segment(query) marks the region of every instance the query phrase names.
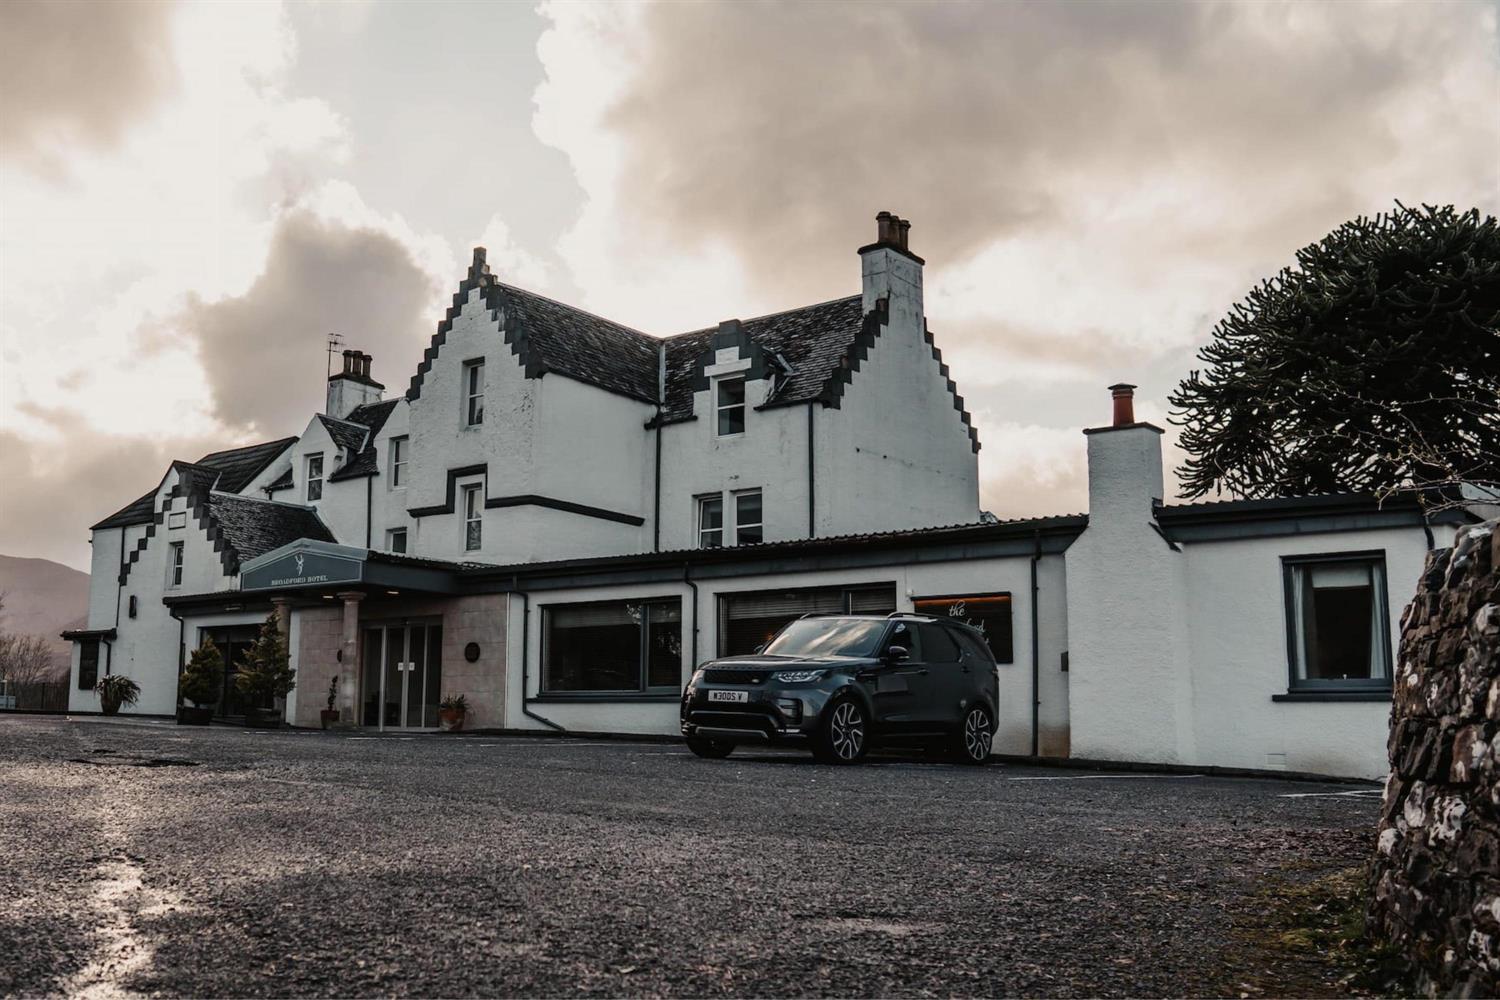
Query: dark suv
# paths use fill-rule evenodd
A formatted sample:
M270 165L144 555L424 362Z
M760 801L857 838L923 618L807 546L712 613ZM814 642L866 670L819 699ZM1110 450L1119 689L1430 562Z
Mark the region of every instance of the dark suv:
M846 615L809 615L787 624L760 653L712 660L694 674L681 701L681 730L693 752L704 757L726 757L741 743L782 743L807 745L819 759L842 764L860 761L872 743L939 745L962 763L983 764L990 755L998 702L998 669L981 632L954 620L899 613L886 617Z

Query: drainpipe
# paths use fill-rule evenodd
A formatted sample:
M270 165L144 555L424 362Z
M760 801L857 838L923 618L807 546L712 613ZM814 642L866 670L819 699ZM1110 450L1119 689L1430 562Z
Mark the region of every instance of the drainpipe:
M808 484L808 537L812 538L816 536L815 525L815 464L814 441L814 414L816 401L808 403L807 438L808 466L807 478Z
M1040 531L1034 532L1034 550L1030 563L1031 605L1031 641L1032 651L1031 661L1032 704L1031 719L1031 757L1039 757L1039 711L1040 703L1039 680L1039 615L1038 600L1039 592L1038 569L1039 561L1042 555Z
M519 579L517 574L513 579L512 593L519 594L523 601L522 634L522 691L521 706L523 715L541 723L558 732L567 732L564 727L532 711L529 707L530 702L529 685L529 594L519 589Z
M691 564L684 562L684 568L683 581L691 591L692 617L691 640L691 669L696 670L698 666L698 589L696 583L690 579L690 572Z
M180 685L183 666L185 631L185 622L175 608L169 607L169 616L178 621L179 627L178 659L177 688L174 692L174 711L181 706Z
M114 619L115 628L119 626L120 605L123 589L123 585L120 581L126 562L125 552L126 542L126 526L122 525L120 529L120 563L117 574L117 598Z
M655 428L654 496L653 527L653 551L660 551L661 497L661 472L662 444L661 407L659 404L656 411Z
M371 547L372 535L372 494L373 476L367 476L366 479L367 488L366 493L366 522L365 543L367 550Z

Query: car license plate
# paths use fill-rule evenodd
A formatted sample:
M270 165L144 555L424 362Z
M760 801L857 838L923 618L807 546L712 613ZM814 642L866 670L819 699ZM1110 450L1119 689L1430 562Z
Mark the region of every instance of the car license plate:
M708 700L711 702L720 702L743 703L748 702L748 692L743 691L723 690L712 690L708 692Z

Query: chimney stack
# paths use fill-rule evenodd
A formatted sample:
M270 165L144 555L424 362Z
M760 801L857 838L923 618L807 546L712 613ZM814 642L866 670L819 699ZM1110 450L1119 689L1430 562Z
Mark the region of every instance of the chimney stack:
M1120 427L1129 426L1136 423L1133 408L1133 396L1136 385L1120 383L1109 387L1112 394L1113 406L1113 427Z
M879 300L885 299L896 313L907 313L907 320L921 330L923 324L922 291L922 268L925 261L910 251L908 244L910 222L889 211L882 211L877 214L877 238L875 242L860 248L864 307L866 311L875 309Z
M325 415L345 420L356 407L379 401L385 386L373 380L371 373L372 356L357 350L347 349L342 352L343 360L343 370L328 377Z

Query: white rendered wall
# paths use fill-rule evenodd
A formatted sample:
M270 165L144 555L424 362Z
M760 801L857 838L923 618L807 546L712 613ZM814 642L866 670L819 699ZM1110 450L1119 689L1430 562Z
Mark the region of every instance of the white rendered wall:
M1191 689L1188 659L1184 558L1152 529L1152 501L1162 496L1161 432L1140 425L1088 434L1090 525L1066 552L1067 610L1070 661L1071 751L1075 757L1170 763L1194 762Z
M1421 527L1400 528L1185 544L1188 619L1192 624L1193 701L1198 763L1242 768L1273 768L1352 777L1381 778L1385 775L1390 702L1272 702L1272 696L1287 693L1289 678L1286 613L1281 558L1286 556L1381 550L1385 553L1392 657L1399 646L1399 624L1402 611L1413 595L1428 551Z

